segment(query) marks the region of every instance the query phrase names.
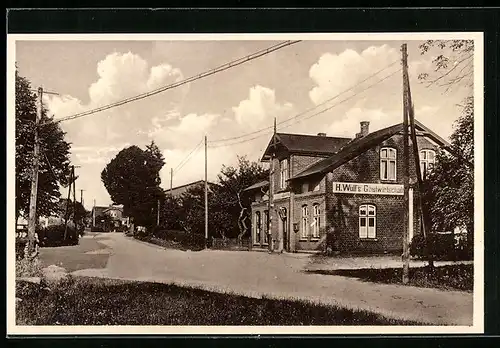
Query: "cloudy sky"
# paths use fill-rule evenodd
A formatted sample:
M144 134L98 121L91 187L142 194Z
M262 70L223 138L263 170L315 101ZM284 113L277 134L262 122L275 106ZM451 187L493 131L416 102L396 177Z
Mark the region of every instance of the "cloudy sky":
M170 168L176 168L206 134L209 140L208 159L208 180L214 180L222 165L234 165L237 155L246 155L252 160L258 160L269 140L272 129L256 132L273 124L273 118L277 117L278 131L309 134L324 132L331 136L352 136L359 131L359 121L370 120L370 132L402 121L402 79L400 70L400 41L302 41L244 64L151 97L106 111L60 123L72 145L72 161L78 168L77 190L84 189L85 206L90 208L94 199L98 205L108 205L111 201L100 179L100 172L123 147L134 145L142 147L154 140L164 153L166 164L161 174L163 188L170 187ZM58 92L59 96L45 95L45 103L56 119L112 103L187 78L278 43L278 41L16 41L16 60L20 74L28 78L34 87L41 85L47 90ZM420 72L432 72L431 60L437 52L421 55L418 47L421 41L408 41L410 79L417 119L445 138L451 134L453 121L459 116L461 100L472 92L465 82L445 92L446 88L438 86L427 87L416 79ZM202 145L174 174L173 187L204 178L204 153ZM253 133L237 140L217 141L221 139L238 137L249 133ZM362 83L369 76L386 67L383 71ZM336 99L329 99L347 90ZM312 116L328 107L326 112ZM301 114L290 122L286 120Z

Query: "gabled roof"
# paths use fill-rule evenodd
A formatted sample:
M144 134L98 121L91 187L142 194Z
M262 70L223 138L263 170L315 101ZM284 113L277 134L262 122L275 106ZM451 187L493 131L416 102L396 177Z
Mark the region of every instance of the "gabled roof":
M336 152L344 145L351 140L350 138L321 136L317 135L291 134L289 133L276 133L276 146L282 146L292 153L312 154L321 155L330 155ZM270 157L274 137L272 137L262 157L262 161L268 161Z
M269 185L269 181L261 181L244 189L243 191L249 191L262 188L270 186Z
M123 206L108 206L110 207L106 207L103 211L103 212L107 212L111 210L118 210L122 212L123 212Z
M323 174L331 171L345 163L355 158L366 151L391 137L396 134L403 131L403 124L401 123L374 132L360 138L355 138L347 144L335 154L325 159L315 163L288 180L295 180L317 174ZM415 119L415 126L420 130L422 134L430 138L444 148L449 148L450 144Z
M167 194L172 194L172 196L179 196L186 192L187 191L192 187L194 187L198 185L204 185L205 181L203 180L200 180L175 187L174 186L171 190L169 189L165 190L166 195ZM215 185L214 183L208 182L209 189L210 187Z

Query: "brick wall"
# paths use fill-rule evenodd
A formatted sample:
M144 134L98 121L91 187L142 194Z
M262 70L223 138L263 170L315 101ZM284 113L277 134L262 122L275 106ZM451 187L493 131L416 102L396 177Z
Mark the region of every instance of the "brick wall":
M403 222L403 196L354 195L350 194L333 194L332 182L337 181L375 183L403 183L403 158L402 135L397 134L326 175L313 178L294 188L295 196L295 201L291 212L289 199L276 200L272 213L272 237L276 242L275 248L279 242L279 228L282 228L277 212L281 206L287 209L289 218L288 228L292 250L324 250L327 245L333 245L338 251L369 253L400 252L402 248ZM360 204L374 204L377 210L376 218L376 240L359 240L359 208ZM320 204L321 213L320 240L314 240L309 237L305 239L301 238L302 205L307 205L309 209L309 222L312 222L313 204ZM397 158L396 181L380 180L380 159L379 152L381 147L394 147L397 152ZM295 175L312 164L322 159L322 157L310 156L291 155L289 163L290 176ZM280 185L280 171L279 160L287 156L284 152L275 157L274 193L281 191ZM414 192L414 236L419 230L418 192ZM435 145L424 137L419 135L417 142L419 150L426 149L436 149ZM255 212L260 211L264 224L264 211L268 209L266 202L252 204L252 222L255 217ZM312 192L307 189L309 181L320 180L320 189L316 192ZM410 176L416 178L413 157L410 157ZM297 223L299 227L299 232L293 231L293 223ZM410 156L414 155L410 146ZM267 226L263 226L263 231L267 231Z
M295 203L293 209L294 222L297 223L299 228L297 232L294 231L294 243L295 250L323 250L326 239L326 229L327 224L326 215L326 202L324 190L319 192L310 192L295 195ZM302 207L307 204L308 210L308 224L310 225L313 219L313 205L318 204L320 208L320 225L319 229L320 235L319 239L312 238L312 227L310 226L306 238L302 236L303 227L302 224Z
M304 169L317 162L325 158L325 156L313 156L297 155L293 154L291 155L286 152L281 152L277 154L274 160L274 173L273 178L274 184L273 186L275 194L277 192L284 191L280 186L281 170L280 161L286 158L288 159L289 177L293 176L304 170Z
M326 186L327 195L326 202L327 220L332 235L328 243L333 245L334 249L341 251L356 252L398 252L402 250L402 236L404 231L403 220L404 216L403 205L403 196L354 195L350 194L333 194L333 181L403 184L403 152L402 135L395 135L377 146L367 151L356 158L336 169L327 175ZM374 204L377 210L376 228L377 238L372 241L359 239L359 214L358 209L361 204ZM391 147L397 150L396 181L380 180L380 161L379 152L381 147ZM419 193L415 190L414 197L414 235L418 233L420 228L420 223L417 197ZM416 139L419 151L423 149L436 149L436 146L424 137L420 136ZM410 177L416 179L413 152L410 146Z

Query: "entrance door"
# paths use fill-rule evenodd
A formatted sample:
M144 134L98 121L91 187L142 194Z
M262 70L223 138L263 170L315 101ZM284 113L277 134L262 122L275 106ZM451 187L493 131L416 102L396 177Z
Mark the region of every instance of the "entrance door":
M284 251L289 251L288 234L288 224L287 209L283 207L282 209L281 207L279 212L280 214L281 225L280 228L282 232L283 246Z

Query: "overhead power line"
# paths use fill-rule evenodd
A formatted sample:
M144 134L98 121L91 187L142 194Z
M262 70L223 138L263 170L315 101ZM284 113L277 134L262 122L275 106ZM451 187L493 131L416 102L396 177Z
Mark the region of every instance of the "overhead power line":
M304 115L322 106L348 92L353 90L359 86L373 77L384 71L388 69L400 61L396 60L388 65L365 78L354 85L347 89L346 89L321 103L313 107L301 112L298 114L288 119L278 122L278 125L285 123ZM222 142L231 140L235 140L243 138L247 136L259 133L273 128L273 126L268 126L252 132L246 133L242 135L228 138L218 139L210 141L210 143Z
M189 161L191 157L199 148L203 141L203 138L192 150L177 166L173 169L174 174L175 173L181 169Z
M299 40L292 41L288 40L251 54L229 62L212 69L166 86L161 87L157 89L128 98L103 106L90 110L58 119L53 121L58 123L86 116L114 108L126 104L149 97L194 81L200 79L210 76L217 73L237 66L273 52L285 47L292 45L301 41Z
M353 98L363 92L375 86L391 77L402 70L399 69L381 79L374 83L368 86L356 93L328 107L308 116L304 118L298 119L297 118L307 113L308 112L304 112L299 114L293 117L281 122L281 124L297 119L295 122L286 125L282 125L279 129L283 129L305 120L321 114ZM269 131L250 138L234 142L212 145L211 148L225 147L235 145L253 140L258 138L269 134ZM261 130L267 130L273 127L268 127ZM246 135L252 134L251 132ZM253 132L254 135L257 132ZM244 136L238 137L240 138Z

